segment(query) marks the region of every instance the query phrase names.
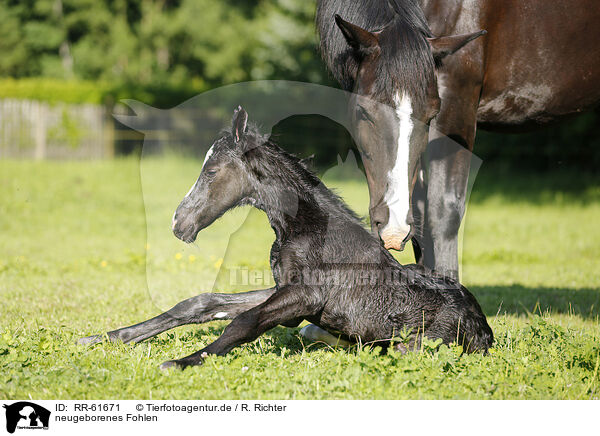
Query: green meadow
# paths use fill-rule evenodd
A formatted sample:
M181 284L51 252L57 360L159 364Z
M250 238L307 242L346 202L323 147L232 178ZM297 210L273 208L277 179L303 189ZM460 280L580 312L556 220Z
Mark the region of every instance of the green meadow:
M240 209L232 212L199 235L197 243L187 246L171 235L171 214L197 176L201 163L173 158L142 161L131 158L92 162L56 162L0 161L0 399L546 399L598 399L600 395L600 178L573 173L522 175L483 166L475 183L463 228L462 281L479 300L497 339L489 355L462 355L459 348L442 346L437 352L427 344L420 351L403 355L357 346L342 350L304 341L296 329L278 327L224 357L209 357L203 366L180 371L161 372L157 367L165 360L185 356L217 338L227 322L181 327L137 345L104 343L89 347L75 345L76 339L140 322L199 292L238 292L269 284L268 267L269 248L274 236L262 212ZM359 214L367 215L368 195L364 182L333 175L324 178ZM412 262L412 250L397 255L401 262Z

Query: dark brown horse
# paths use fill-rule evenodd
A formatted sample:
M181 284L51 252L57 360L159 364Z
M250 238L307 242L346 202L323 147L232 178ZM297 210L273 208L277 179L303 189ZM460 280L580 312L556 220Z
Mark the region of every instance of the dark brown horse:
M470 153L455 153L451 144L459 143L467 150L472 151L477 125L490 130L521 131L590 109L600 101L600 6L593 0L318 0L317 23L323 55L331 71L344 88L359 94L350 105L369 185L371 226L388 248L401 249L411 237L419 263L454 276L458 274L458 230L464 213ZM374 109L370 99L388 104L393 110L391 115Z

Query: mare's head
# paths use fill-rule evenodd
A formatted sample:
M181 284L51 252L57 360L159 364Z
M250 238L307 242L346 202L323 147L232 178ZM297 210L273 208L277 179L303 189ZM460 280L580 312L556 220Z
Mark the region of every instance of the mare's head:
M207 227L228 210L234 207L252 203L252 195L254 191L255 179L247 162L247 154L265 140L255 132L248 131L248 114L239 106L234 112L231 129L223 132L219 139L215 141L207 153L198 179L183 199L173 215L172 229L176 237L188 243L194 242L199 231Z
M457 36L432 38L422 11L416 2L402 2L390 0L389 5L395 11L392 20L381 29L364 29L346 21L336 14L335 20L348 45L349 57L348 69L351 83L345 85L354 92L349 107L355 131L355 138L362 156L370 192L370 214L372 230L382 239L386 247L401 250L414 233L415 229L412 213L412 193L420 167L420 159L428 142L428 124L438 113L440 105L436 75L436 68L441 65L445 58L485 32Z

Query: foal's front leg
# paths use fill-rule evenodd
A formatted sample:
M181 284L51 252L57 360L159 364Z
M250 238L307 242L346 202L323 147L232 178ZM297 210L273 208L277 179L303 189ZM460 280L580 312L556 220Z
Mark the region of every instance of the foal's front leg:
M267 301L237 316L225 329L222 335L214 342L199 351L184 358L165 362L161 365L161 369L167 369L173 367L185 368L189 366L202 364L204 357L211 354L224 355L241 344L253 341L266 331L280 324L290 324L293 320L294 324L307 317L318 314L322 308L323 304L317 293L309 288L297 286L287 286L274 293Z
M244 312L264 302L275 292L276 288L267 289L236 294L228 294L206 293L190 298L179 303L168 311L146 321L127 327L112 331L107 333L109 340L113 342L117 341L137 343L170 329L187 324L202 323L218 319L232 319ZM94 335L79 339L78 344L89 345L100 342L104 339L104 335Z

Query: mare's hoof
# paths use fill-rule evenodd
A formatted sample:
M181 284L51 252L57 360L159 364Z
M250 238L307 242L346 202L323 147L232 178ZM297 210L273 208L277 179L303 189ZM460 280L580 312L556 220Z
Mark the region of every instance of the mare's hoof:
M94 335L82 338L81 338L77 341L77 345L92 345L103 341L103 336L101 335Z

